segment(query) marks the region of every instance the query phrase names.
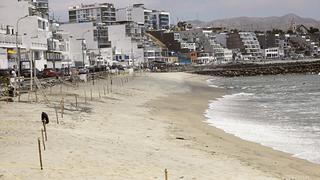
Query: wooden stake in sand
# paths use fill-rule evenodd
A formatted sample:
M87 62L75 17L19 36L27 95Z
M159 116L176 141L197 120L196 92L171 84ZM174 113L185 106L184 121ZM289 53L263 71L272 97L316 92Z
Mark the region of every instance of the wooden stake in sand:
M169 170L165 169L165 180L168 180L168 171Z
M37 90L35 90L36 104L38 101L38 99Z
M57 124L59 124L59 118L58 113L58 109L59 108L55 107L56 119Z
M86 90L84 90L85 103L87 103Z
M38 145L39 155L40 167L42 171L43 169L42 158L41 147L40 138L38 138Z
M64 112L64 97L62 97L61 104L61 118L63 118Z
M99 99L101 99L100 87L99 89L98 87L99 95Z
M91 102L93 99L92 88L91 91Z
M47 123L43 122L43 126L45 138L45 141L47 141L47 135L46 124Z
M28 91L28 102L30 102L30 91Z
M75 95L76 107L77 109L78 105L78 102L77 97L78 99L77 95Z
M44 131L45 130L41 129L42 140L44 151L46 150L45 142L44 135Z

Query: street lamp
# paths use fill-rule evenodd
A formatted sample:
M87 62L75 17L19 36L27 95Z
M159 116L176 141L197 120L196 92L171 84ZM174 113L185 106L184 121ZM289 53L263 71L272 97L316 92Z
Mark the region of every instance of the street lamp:
M26 16L19 18L16 23L16 41L17 57L18 72L18 76L20 79L21 67L21 60L20 47L18 45L19 27L19 22L25 18L29 17L28 16L27 14Z

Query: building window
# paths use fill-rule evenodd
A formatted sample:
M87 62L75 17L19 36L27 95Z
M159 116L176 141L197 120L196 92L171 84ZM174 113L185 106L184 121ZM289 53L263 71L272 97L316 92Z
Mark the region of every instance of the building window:
M41 60L40 53L39 51L34 51L34 59L37 60Z

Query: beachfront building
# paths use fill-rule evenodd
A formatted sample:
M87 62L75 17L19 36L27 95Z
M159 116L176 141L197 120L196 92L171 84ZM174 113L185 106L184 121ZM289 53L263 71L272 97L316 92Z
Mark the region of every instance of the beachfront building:
M98 63L97 58L99 54L99 47L97 41L95 37L96 26L91 22L85 22L81 23L65 23L60 25L59 30L64 33L69 35L68 40L69 38L70 44L70 54L69 58L74 66L79 67L95 65ZM104 60L107 61L109 60Z
M181 38L180 42L191 42L195 43L195 47L196 51L201 52L202 52L206 55L209 54L213 54L214 58L208 58L206 59L210 59L210 61L200 61L203 62L210 62L219 64L224 63L231 62L232 60L232 52L226 48L217 41L217 36L218 34L214 31L217 31L213 28L199 28L197 29L185 31L179 31ZM217 62L212 62L213 60ZM210 57L208 56L203 56L206 57Z
M89 4L87 5L83 4L75 6L69 7L69 22L72 23L76 23L91 22L93 21L97 23L102 23L106 25L110 25L115 23L116 21L116 10L113 4L111 3L97 3L93 4Z
M147 67L149 67L152 62L160 62L171 63L175 63L176 61L172 59L173 58L169 56L168 49L165 44L160 41L152 35L148 33L145 33L144 42L144 65Z
M22 1L2 0L0 8L0 23L3 27L7 26L12 28L10 33L8 32L1 36L8 37L15 35L18 30L18 44L20 51L21 56L20 67L23 68L30 68L30 61L34 61L36 69L43 70L47 62L45 55L48 49L47 40L50 34L49 31L48 1L44 0L26 0ZM17 65L17 61L12 61L14 56L17 57L17 50L18 49L14 48L8 51L10 56L7 57L8 65L11 69L15 65Z
M227 39L227 48L230 49L235 50L239 50L242 54L243 61L244 60L253 60L260 59L262 58L262 54L259 42L255 33L253 32L242 32L234 31L230 33L229 32Z
M215 62L217 62L216 59L216 58L213 53L201 52L199 54L198 52L197 60L196 64L211 64Z
M266 59L279 59L283 57L284 57L284 51L278 47L273 47L275 48L268 48L263 50L263 57Z
M113 60L119 62L123 63L124 65L141 66L143 65L144 61L143 38L143 31L141 26L134 22L122 22L124 23L120 24L108 26L108 32L109 40L112 46L112 50L114 54Z
M16 39L15 33L13 27L8 25L7 26L3 25L2 25L0 27L0 69L8 69L9 67L12 68L15 63L16 65L16 44L17 42L19 46L22 46L22 38L20 35L17 40L16 42Z

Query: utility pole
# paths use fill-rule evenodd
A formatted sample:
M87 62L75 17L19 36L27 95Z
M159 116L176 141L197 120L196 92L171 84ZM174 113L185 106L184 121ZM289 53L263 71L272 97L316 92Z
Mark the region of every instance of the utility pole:
M18 76L20 82L21 65L21 58L20 47L18 45L19 29L19 22L23 19L28 17L28 15L25 16L20 18L19 18L16 23L16 42L17 56L17 60Z
M83 32L81 37L83 38L79 39L75 39L77 40L81 40L81 44L82 54L82 64L84 68L85 66L85 56L84 52L86 48L84 47L85 45L85 40L84 35L89 32L90 32L90 30L86 30L88 31Z

